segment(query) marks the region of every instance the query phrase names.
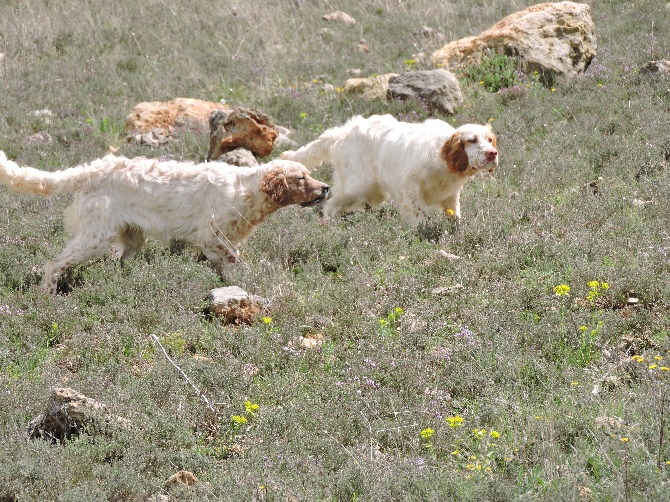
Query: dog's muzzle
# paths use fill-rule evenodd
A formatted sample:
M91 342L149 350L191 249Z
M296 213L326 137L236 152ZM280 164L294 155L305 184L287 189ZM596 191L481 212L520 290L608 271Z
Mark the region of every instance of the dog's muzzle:
M310 202L302 203L301 206L304 207L312 206L318 204L324 200L326 199L329 194L329 186L325 185L322 189L321 193L318 197L311 201Z

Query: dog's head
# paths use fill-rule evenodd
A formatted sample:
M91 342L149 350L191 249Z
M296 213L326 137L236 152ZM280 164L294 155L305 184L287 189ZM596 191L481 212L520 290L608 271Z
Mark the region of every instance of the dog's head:
M497 140L490 125L467 124L458 128L444 144L441 150L441 154L449 169L453 172L469 175L473 174L479 170L486 169L490 172L494 171L498 164Z
M310 206L318 203L325 199L329 192L329 186L311 177L308 170L301 163L284 160L276 160L270 163L270 169L263 175L260 188L272 201L280 206L285 206L298 203L302 206Z

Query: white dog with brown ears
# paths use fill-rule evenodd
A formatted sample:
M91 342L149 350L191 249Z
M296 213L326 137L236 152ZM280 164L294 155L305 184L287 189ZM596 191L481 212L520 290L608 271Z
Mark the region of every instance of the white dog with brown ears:
M402 219L412 227L427 221L429 207L439 207L450 217L460 218L460 192L467 179L479 171L493 172L499 164L496 137L490 125L465 124L456 129L441 120L431 119L419 124L400 122L390 115L375 115L368 118L354 117L342 126L327 130L319 138L296 151L285 151L280 158L299 162L310 168L316 167L325 161L333 165L333 185L330 197L323 202L324 217L333 217L345 212L365 209L366 205L376 207L389 197L394 200Z
M280 208L291 204L310 205L318 203L328 195L329 186L311 177L304 166L296 162L277 160L255 167L239 167L217 162L198 164L184 162L108 156L83 165L55 172L47 172L28 167L20 167L0 151L0 182L15 191L47 196L73 192L74 200L64 213L65 229L73 235L63 251L45 265L42 289L47 293L56 294L58 277L70 266L102 256L113 246L120 251L122 260L133 256L144 245L146 235L165 241L180 239L200 249L220 273L226 263L239 261L238 247L267 216Z

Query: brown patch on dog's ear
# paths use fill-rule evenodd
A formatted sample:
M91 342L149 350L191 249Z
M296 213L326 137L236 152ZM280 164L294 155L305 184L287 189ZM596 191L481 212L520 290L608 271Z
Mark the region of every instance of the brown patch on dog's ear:
M492 141L491 142L493 147L497 149L497 138L495 134L492 129L492 127L490 123L487 123L487 128L490 133L492 137Z
M441 150L441 155L448 167L450 171L457 173L462 173L468 168L468 158L464 148L461 142L461 135L460 131L456 131L444 144Z
M289 189L284 169L276 168L265 174L261 181L260 190L276 203L282 206L289 204Z

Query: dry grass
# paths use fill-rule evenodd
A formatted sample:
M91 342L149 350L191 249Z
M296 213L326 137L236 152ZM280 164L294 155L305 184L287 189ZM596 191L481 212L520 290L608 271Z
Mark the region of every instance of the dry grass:
M670 310L668 213L670 128L668 80L638 76L637 69L651 58L670 58L670 42L660 29L670 23L670 10L657 1L612 1L589 1L598 36L598 55L587 74L554 90L533 86L515 99L504 93L487 93L463 76L467 100L450 124L493 120L502 159L496 177L474 179L463 192L464 219L458 230L437 219L434 227L407 233L391 205L324 225L314 209L286 209L264 222L242 251L246 261L221 280L189 251L173 254L152 243L122 269L112 257L74 268L61 282L67 293L54 299L38 293L42 265L65 241L60 214L68 198L37 199L0 190L0 465L0 500L143 500L163 490L166 478L183 468L204 483L170 491L176 499L340 500L577 500L587 487L595 500L665 499L668 481L667 406ZM446 41L473 34L532 2L504 1L322 3L309 1L196 2L0 2L0 149L19 162L51 170L100 157L114 144L121 154L203 159L209 146L206 131L181 130L172 144L155 150L125 143L124 117L137 102L185 96L257 107L292 129L301 144L355 114L392 113L405 120L422 120L428 113L419 104L375 102L323 90L323 82L340 87L354 67L366 75L406 70L406 59L420 60ZM133 429L105 436L83 435L61 446L25 439L25 429L55 385L73 387L133 421ZM234 284L270 301L251 326L223 326L203 313L208 290ZM216 418L152 343L154 333L195 385L215 404ZM358 20L351 28L325 23L320 16L332 10L345 10ZM295 345L297 336L318 334L325 340L317 351ZM442 41L418 36L424 24L444 34ZM369 54L352 50L362 37L371 45ZM48 121L31 113L45 108L54 112ZM556 296L554 286L569 285L569 295ZM324 166L314 176L328 181L331 172Z

